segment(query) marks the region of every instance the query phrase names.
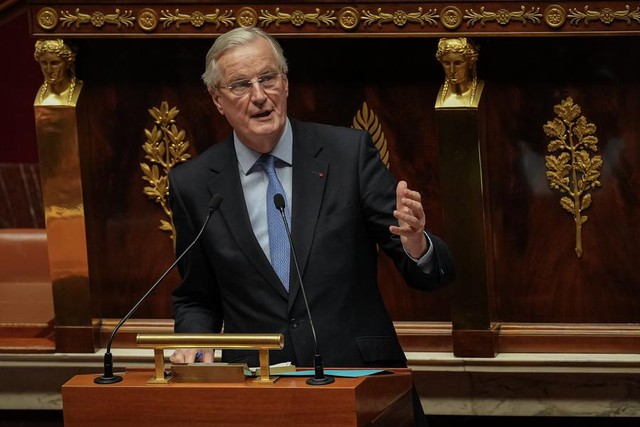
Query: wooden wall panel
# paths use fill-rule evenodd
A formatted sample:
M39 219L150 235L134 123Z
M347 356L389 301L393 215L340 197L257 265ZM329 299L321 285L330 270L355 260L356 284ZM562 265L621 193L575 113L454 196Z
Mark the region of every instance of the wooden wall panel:
M492 213L491 226L495 244L493 259L495 278L492 293L496 307L495 320L504 322L637 323L640 319L640 279L636 260L640 250L640 212L637 164L640 159L637 118L639 90L637 70L640 62L634 53L640 46L638 39L542 39L486 39L481 54L481 74L488 80L487 133L489 181ZM556 117L553 108L569 95L581 108L588 121L596 125L600 154L603 158L601 188L592 191L593 205L584 212L589 217L582 230L584 255L578 259L574 251L575 233L573 217L560 207L560 194L550 188L546 178L544 157L550 140L544 133L542 125Z
M92 209L88 216L93 219L88 235L92 264L92 285L97 291L101 306L101 317L122 317L173 261L172 243L168 235L157 229L163 216L160 207L144 195L141 189L148 184L143 180L139 164L145 160L142 145L145 140L144 129L152 129L154 122L147 109L158 107L165 100L182 111L177 118L177 126L186 131L187 137L194 144L193 155L199 151L196 141L216 140L213 133L219 126L209 121L212 112L204 109L204 90L197 85L197 74L184 72L196 67L193 58L203 54L202 48L189 43L162 43L150 41L117 41L99 40L80 47L83 54L78 60L78 74L85 82L85 97L100 101L92 102L87 113L89 117L86 132L87 173L85 181L86 192L93 200L87 203ZM170 292L177 283L179 277L174 272L166 280L140 309L136 316L154 318L171 318Z
M94 100L88 108L86 188L92 217L89 236L94 284L98 290L102 317L121 317L173 260L172 246L168 236L157 228L162 215L159 206L145 197L139 164L143 160L144 129L153 125L148 109L165 101L181 110L175 125L185 130L194 156L226 135L230 128L216 111L199 79L205 54L211 42L203 40L79 40L78 74L85 82L84 97ZM300 40L286 39L282 41L290 61L290 113L297 118L349 126L365 101L378 117L388 143L391 170L398 179L406 179L425 196L429 225L436 233L442 234L442 214L438 199L439 190L436 143L430 109L439 85L439 69L432 56L435 51L435 40L402 40L406 48L417 53L418 57L396 55L399 41L383 40ZM383 261L380 275L386 300L393 317L399 320L449 320L448 288L427 294L407 288L388 261ZM169 295L179 278L173 273L140 309L136 317L166 318L171 316Z
M34 41L28 34L28 16L25 10L14 15L12 11L0 9L0 46L11 46L11 54L4 62L0 84L0 93L2 93L2 102L0 106L0 123L2 127L2 139L0 151L0 163L38 163L38 157L33 110L33 104L39 85L42 81L42 74L38 65L33 59ZM20 7L25 5L15 4L16 12Z
M486 182L489 289L491 320L494 324L614 324L637 324L640 319L640 280L634 264L639 248L638 131L639 92L637 71L640 40L636 37L484 37L475 39L480 45L479 74L486 84L479 114ZM72 39L80 49L77 61L78 77L85 81L82 97L86 100L83 167L92 285L96 294L96 318L121 318L172 261L172 246L168 236L157 229L162 215L160 208L141 193L145 184L138 164L143 161L144 129L154 125L147 110L165 101L181 110L175 125L185 130L194 156L226 135L230 128L215 110L199 79L210 39L116 39ZM390 169L398 179L406 179L424 196L429 227L445 238L437 156L438 144L433 105L443 76L435 57L437 38L282 38L282 43L290 62L290 113L297 118L348 126L365 101L381 122L390 153ZM575 256L573 218L560 207L560 194L550 188L545 176L544 158L549 140L541 127L556 116L552 108L571 95L589 121L595 124L604 162L600 188L592 192L593 204L585 213L590 218L583 227L584 255L579 259ZM450 322L451 287L427 294L407 289L386 258L380 268L381 289L394 321ZM174 272L140 309L135 317L164 319L171 316L170 292L179 280ZM514 341L513 348L522 349L527 346ZM517 335L520 329L516 326L508 330Z

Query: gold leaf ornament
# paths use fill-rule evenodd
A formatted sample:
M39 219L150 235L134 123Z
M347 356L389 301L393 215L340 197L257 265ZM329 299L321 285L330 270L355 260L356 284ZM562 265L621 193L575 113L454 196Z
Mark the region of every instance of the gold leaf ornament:
M598 139L595 135L596 129L595 124L589 123L585 117L581 115L581 107L574 103L572 98L568 97L553 108L557 117L543 126L544 133L551 138L547 148L548 153L556 153L545 156L545 162L547 170L546 175L551 188L565 194L560 201L562 208L574 217L576 236L575 252L579 259L583 255L582 238L582 225L586 223L588 218L583 212L592 205L592 195L588 192L601 186L599 179L602 166L602 157L598 155L591 156L590 152L598 152Z
M373 110L370 110L366 102L364 102L362 107L353 119L353 128L361 129L366 131L371 135L376 148L378 149L381 159L387 168L389 168L389 154L387 141L384 135L384 133L378 119Z
M168 180L169 171L178 164L187 161L191 156L187 152L191 144L185 138L187 132L178 128L174 122L180 111L176 107L170 108L167 102L163 101L159 108L153 107L148 111L154 122L154 126L150 129L145 129L144 134L146 139L142 146L147 163L141 163L140 166L143 174L142 179L150 185L143 187L143 192L147 197L160 205L169 220L161 219L159 229L171 233L171 238L175 243L175 230L172 223L172 214L168 202L169 185Z
M260 12L259 20L262 27L267 27L274 23L277 28L283 23L291 23L296 27L300 27L307 23L311 23L316 24L316 27L320 27L324 25L328 27L334 27L337 19L334 15L336 11L328 10L322 15L320 9L316 8L314 13L306 13L300 10L295 10L291 13L282 12L280 7L276 7L274 13L263 9Z

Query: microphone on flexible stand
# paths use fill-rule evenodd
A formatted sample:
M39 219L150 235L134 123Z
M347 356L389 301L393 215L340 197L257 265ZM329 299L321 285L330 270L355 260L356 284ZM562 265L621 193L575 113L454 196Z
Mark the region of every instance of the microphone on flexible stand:
M173 263L164 273L133 307L119 322L113 330L108 341L104 358L104 372L103 376L94 379L94 383L99 384L112 384L122 381L122 377L113 374L113 366L112 355L110 351L112 343L117 332L124 323L131 317L141 304L155 289L199 239L203 233L214 211L218 209L222 201L222 195L214 194L210 201L208 206L209 210L203 225L195 238L189 245L176 259Z
M276 208L281 214L285 227L286 232L290 245L295 268L306 309L312 333L314 346L314 376L306 380L306 383L310 385L326 385L334 382L334 378L324 374L324 368L322 358L318 351L316 334L303 283L292 239L291 234L285 213L285 203L283 195L279 193L274 195L274 203Z

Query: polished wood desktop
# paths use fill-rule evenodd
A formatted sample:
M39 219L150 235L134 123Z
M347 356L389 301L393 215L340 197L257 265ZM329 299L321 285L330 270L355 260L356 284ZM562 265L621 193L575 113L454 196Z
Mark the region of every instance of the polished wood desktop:
M62 386L64 427L116 427L173 426L185 424L190 427L208 426L409 426L413 423L411 394L412 380L410 369L394 369L387 374L356 378L336 378L334 383L322 386L306 385L306 378L292 377L280 377L275 383L267 385L256 383L250 377L243 383L186 383L148 384L154 374L153 370L128 370L124 373L122 382L110 385L98 385L93 382L96 375L77 375Z

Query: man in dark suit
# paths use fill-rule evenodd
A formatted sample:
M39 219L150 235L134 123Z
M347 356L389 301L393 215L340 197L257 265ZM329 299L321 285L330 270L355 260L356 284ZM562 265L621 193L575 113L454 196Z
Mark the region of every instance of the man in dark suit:
M201 229L211 196L217 193L224 198L200 240L179 265L183 281L173 293L175 332L203 333L224 331L230 333L282 333L285 338L284 349L270 353L271 363L289 361L299 366L312 366L314 351L313 336L294 264L286 251L287 274L277 273L277 252L267 216L272 200L265 196L273 184L263 160L269 158L275 162L276 180L285 202L286 215L290 219L292 239L317 336L317 345L327 367L404 367L407 363L377 285L377 257L379 248L391 257L409 285L426 291L453 279L453 267L445 242L425 231L425 217L419 193L408 189L405 182L396 183L380 159L368 133L359 130L297 121L287 117L288 82L286 61L278 42L257 28L238 28L219 37L208 53L203 78L219 112L225 116L235 131L232 135L170 173L170 198L177 235L176 252L181 253ZM258 366L256 351L223 351L223 361L241 361ZM198 349L177 350L172 356L173 362L194 362ZM213 361L212 351L202 350L204 363Z

